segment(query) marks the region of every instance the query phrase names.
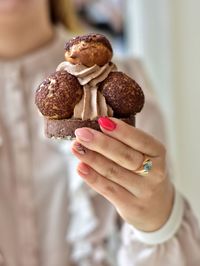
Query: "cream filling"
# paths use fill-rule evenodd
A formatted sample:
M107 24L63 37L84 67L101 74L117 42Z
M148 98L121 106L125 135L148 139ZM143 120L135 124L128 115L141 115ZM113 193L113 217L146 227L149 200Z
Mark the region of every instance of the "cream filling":
M74 65L68 62L63 62L57 67L57 71L65 70L69 73L77 77L79 82L83 87L84 93L82 98L79 102L74 109L74 113L73 117L84 120L88 119L92 120L100 116L113 116L113 111L111 107L107 104L105 98L99 90L97 84L102 81L106 79L110 72L117 70L116 66L111 62L107 64L102 67L95 65L89 68L83 65Z

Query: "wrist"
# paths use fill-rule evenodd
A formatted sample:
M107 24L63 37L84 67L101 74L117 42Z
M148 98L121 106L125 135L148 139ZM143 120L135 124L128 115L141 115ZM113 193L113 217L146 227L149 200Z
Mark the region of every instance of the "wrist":
M176 234L180 227L182 222L184 210L184 204L183 199L179 192L175 190L174 197L173 206L170 215L168 219L162 227L155 231L151 232L145 232L137 229L133 226L131 226L132 230L133 230L134 234L138 239L141 242L152 245L159 244L166 242Z
M149 230L147 230L145 231L152 232L157 231L164 226L169 219L170 217L175 203L176 191L172 183L171 183L169 179L168 182L167 188L163 193L165 196L163 200L163 204L160 207L160 209L158 208L160 215L155 221L155 222Z
M164 185L156 192L154 197L148 201L148 202L145 206L145 207L142 211L141 215L140 215L138 220L134 220L131 224L137 229L144 232L153 232L158 230L166 223L170 216L174 204L175 196L175 190L172 184L169 179L167 179L165 185Z

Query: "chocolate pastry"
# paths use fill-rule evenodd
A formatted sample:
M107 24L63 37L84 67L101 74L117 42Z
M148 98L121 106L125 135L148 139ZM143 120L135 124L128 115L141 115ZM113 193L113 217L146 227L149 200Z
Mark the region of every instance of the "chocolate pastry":
M65 60L73 64L81 64L90 67L94 65L102 66L109 62L111 60L113 52L112 49L110 42L102 35L100 34L88 34L90 35L79 36L70 40L70 41L66 43L65 48L66 52L65 53Z
M106 99L106 101L113 110L114 112L114 116L119 117L128 117L132 114L134 115L139 112L140 112L143 106L144 102L144 95L142 90L138 84L132 79L125 74L121 72L111 72L105 80L101 83L99 87L102 92L102 93Z
M77 79L66 71L57 71L51 75L40 84L36 92L35 102L43 116L49 119L63 119L70 118L73 114L74 108L77 103L81 100L83 94L83 90Z
M141 111L144 103L144 95L139 85L133 80L122 72L118 72L116 65L111 62L112 56L112 48L108 40L103 36L99 34L92 34L81 36L74 38L68 42L65 46L66 53L65 54L66 61L62 62L57 68L56 72L52 74L44 81L40 85L36 92L35 103L45 118L45 132L47 137L53 138L71 139L75 137L74 131L78 128L83 127L89 127L100 131L101 130L98 124L98 117L103 116L113 116L120 119L129 124L135 126L135 114Z

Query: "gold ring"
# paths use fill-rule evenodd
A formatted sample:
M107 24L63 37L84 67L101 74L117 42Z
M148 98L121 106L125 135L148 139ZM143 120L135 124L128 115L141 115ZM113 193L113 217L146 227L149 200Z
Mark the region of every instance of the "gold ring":
M148 175L151 170L152 170L153 164L151 160L145 156L145 158L143 162L141 167L135 171L134 172L139 175L143 176Z

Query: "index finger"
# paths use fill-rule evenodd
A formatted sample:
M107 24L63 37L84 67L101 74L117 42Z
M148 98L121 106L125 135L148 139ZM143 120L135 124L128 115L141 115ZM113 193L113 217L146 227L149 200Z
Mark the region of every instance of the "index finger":
M159 156L165 153L165 149L163 145L157 140L153 137L139 129L127 124L119 119L107 117L102 117L98 119L98 121L102 131L107 135L108 135L120 141L138 151L145 154L150 156L155 157ZM115 129L111 131L112 130L108 130L108 128L105 124L110 122L115 124Z

